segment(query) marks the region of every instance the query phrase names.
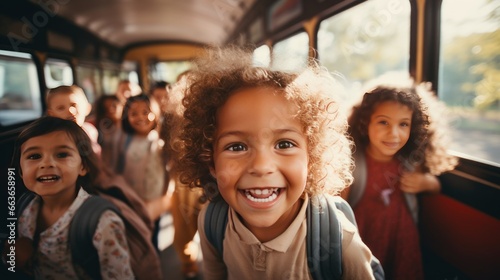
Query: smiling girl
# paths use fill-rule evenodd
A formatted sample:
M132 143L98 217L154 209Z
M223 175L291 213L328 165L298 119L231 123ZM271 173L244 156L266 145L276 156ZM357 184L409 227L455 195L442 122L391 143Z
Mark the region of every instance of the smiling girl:
M159 136L158 130L160 126L160 109L158 103L153 99L144 94L128 97L123 110L122 119L122 128L125 133L118 144L119 151L115 169L117 174L121 174L129 185L144 202L146 206L151 219L155 222L155 230L153 233L153 243L157 246L157 236L159 228L159 219L161 214L167 210L167 203L168 196L166 190L169 181L168 177L169 175L166 169L166 160L163 156L162 150L164 143Z
M307 223L306 218L306 208L312 196L335 195L352 181L351 171L350 142L346 136L346 119L341 113L335 95L337 86L328 73L312 66L300 74L282 72L260 67L252 67L252 53L233 48L211 50L206 56L199 59L191 77L192 81L183 100L185 120L179 140L181 155L178 168L181 180L192 187L202 187L207 197L213 200L223 198L229 206L222 256L208 240L204 225L207 208L203 208L198 219L203 257L204 279L313 279L308 267L306 248ZM343 279L372 279L372 271L370 267L371 253L361 240L355 227L337 210L342 227L342 257Z
M387 279L423 279L423 273L417 224L418 207L416 193L435 193L440 191L440 184L436 176L443 172L453 169L456 164L456 158L446 153L446 127L443 116L429 115L433 113L442 113L444 108L434 97L426 84L417 85L407 78L402 78L398 75L389 74L372 82L377 84L366 92L358 105L354 106L349 121L351 134L356 144L355 155L356 168L354 174L354 184L343 195L353 207L361 236L373 253L381 262Z
M17 139L13 162L19 169L24 184L28 190L37 194L20 215L18 223L19 238L16 242L16 246L29 249L16 251L18 257L27 262L17 264L38 279L89 279L89 275L80 266L72 264L68 238L69 226L75 213L83 203L94 192L93 184L98 172L97 157L92 151L90 139L84 131L75 122L53 117L42 117L23 130ZM123 220L114 212L107 209L100 217L93 239L93 244L99 255L101 279L134 279L130 264L130 258Z

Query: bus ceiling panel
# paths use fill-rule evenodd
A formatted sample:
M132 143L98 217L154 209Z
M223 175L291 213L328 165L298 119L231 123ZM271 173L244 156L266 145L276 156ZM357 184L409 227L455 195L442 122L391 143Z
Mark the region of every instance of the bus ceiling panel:
M252 6L256 0L187 0L181 1L167 0L110 0L106 1L96 0L61 0L57 10L57 14L92 32L102 39L116 46L120 47L152 41L187 41L202 44L211 44L220 45L226 42L242 19L244 15Z

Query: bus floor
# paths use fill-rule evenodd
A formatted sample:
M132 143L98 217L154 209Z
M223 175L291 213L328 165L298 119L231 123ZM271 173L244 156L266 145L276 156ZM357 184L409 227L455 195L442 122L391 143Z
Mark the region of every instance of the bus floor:
M202 269L202 260L201 253L198 260L199 273L196 277L190 278L185 278L182 273L181 268L181 264L173 245L174 229L173 220L172 215L167 211L161 218L160 222L159 243L158 245L160 249L160 257L161 265L162 269L163 279L168 280L182 280L186 279L193 280L202 280L203 278L201 273ZM197 246L200 246L199 241L198 234L196 234L194 240Z

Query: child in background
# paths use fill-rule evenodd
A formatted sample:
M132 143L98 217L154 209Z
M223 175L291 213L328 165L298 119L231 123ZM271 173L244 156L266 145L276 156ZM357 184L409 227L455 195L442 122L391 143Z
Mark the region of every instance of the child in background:
M446 127L442 116L431 116L430 113L442 113L444 108L432 95L427 84L415 85L411 80L390 74L375 81L375 86L365 93L360 104L354 106L349 121L350 126L349 131L356 144L354 183L343 195L353 207L360 234L363 240L381 262L387 279L423 279L423 272L417 223L418 204L415 195L421 193L435 193L440 191L440 184L436 176L446 171L453 169L456 164L456 158L446 153L447 143L443 137L446 133ZM392 81L403 81L398 84Z
M162 213L166 211L168 207L167 190L169 179L169 175L166 169L167 162L162 156L162 151L164 143L159 136L158 130L160 126L160 109L156 101L144 94L141 94L127 99L122 116L122 128L125 133L118 143L120 152L116 161L116 173L122 175L130 186L145 203L152 220L156 222L156 229L153 236L153 243L157 245L157 235L159 228L159 219Z
M71 253L68 241L69 226L74 214L93 191L93 184L98 172L97 157L91 150L91 143L85 132L73 122L48 116L43 117L29 125L19 136L16 143L13 160L21 175L26 188L37 195L20 215L18 223L19 239L15 246L25 246L33 250L16 251L16 258L30 260L26 263L17 263L20 268L24 265L24 269L38 279L88 279L89 275L80 267L71 263ZM93 238L93 244L99 255L100 270L102 279L134 279L123 221L114 211L107 210L101 216Z
M206 207L199 213L198 226L203 256L203 279L281 279L290 275L294 279L311 279L306 252L307 219L306 209L310 199L314 196L325 195L329 202L340 191L352 182L350 142L346 136L347 120L341 113L335 96L337 86L327 71L312 66L299 75L252 66L252 53L232 48L213 50L197 61L195 69L189 74L192 80L183 101L185 122L182 127L176 149L180 149L179 169L181 181L193 187L202 187L207 198L221 197L229 204L228 218L222 256L208 240L204 227ZM369 249L361 240L356 229L339 210L335 210L342 227L342 257L343 279L373 279L370 263L372 256Z
M168 191L172 192L171 205L170 211L172 215L174 227L174 235L173 244L181 263L181 269L186 279L194 279L199 272L198 262L201 254L199 246L194 240L198 229L197 218L203 203L200 199L203 193L201 188L192 189L187 185L180 182L179 179L176 160L171 160L170 172L172 184ZM172 136L182 122L182 99L187 86L189 83L189 72L185 71L179 75L176 82L170 89L164 103L163 120L161 132L161 138L167 142L164 148L165 158L176 159L175 152L171 146Z
M140 95L142 91L140 86L137 84L129 80L121 80L118 84L117 89L115 94L123 105L126 101L129 97Z
M95 102L96 108L95 112L96 114L96 124L99 135L98 141L102 148L102 153L101 157L105 166L114 166L117 164L112 161L117 158L118 150L118 143L123 133L121 126L121 118L123 110L123 105L115 95L103 95Z
M91 113L92 106L88 101L86 96L82 89L76 85L68 86L63 85L49 90L46 97L47 111L47 115L73 121L77 123L87 134L91 140L93 150L100 158L101 152L101 148L98 142L98 132L94 125L85 121L86 117Z
M151 86L150 96L152 96L158 103L163 114L166 110L166 109L168 101L168 94L170 86L171 85L167 82L163 81L159 81L155 83L154 83L152 87Z

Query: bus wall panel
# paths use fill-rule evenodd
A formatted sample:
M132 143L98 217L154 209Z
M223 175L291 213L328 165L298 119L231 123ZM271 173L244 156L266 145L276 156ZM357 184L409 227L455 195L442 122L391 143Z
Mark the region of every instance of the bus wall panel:
M439 195L422 196L421 205L421 233L422 243L452 265L457 268L471 279L494 279L500 275L500 265L499 261L500 243L500 220L459 202L444 195Z

